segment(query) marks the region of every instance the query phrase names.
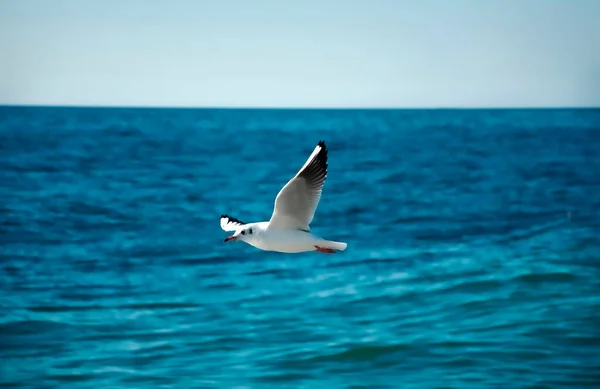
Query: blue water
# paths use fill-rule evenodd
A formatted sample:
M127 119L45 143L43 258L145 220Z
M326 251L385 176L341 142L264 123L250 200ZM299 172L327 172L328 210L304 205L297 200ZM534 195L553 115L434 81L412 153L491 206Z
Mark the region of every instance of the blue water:
M600 385L600 110L212 110L32 108L0 108L0 386L36 388L393 388L573 388ZM350 244L342 254L283 254L263 252L242 243L222 243L226 233L218 227L221 212L246 221L268 220L277 191L298 169L321 138L329 147L329 176L312 228L316 234Z

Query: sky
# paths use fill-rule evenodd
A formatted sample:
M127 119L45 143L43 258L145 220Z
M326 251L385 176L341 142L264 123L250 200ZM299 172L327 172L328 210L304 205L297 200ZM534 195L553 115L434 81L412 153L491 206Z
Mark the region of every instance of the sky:
M551 107L600 106L600 0L591 0L285 0L155 0L0 0L0 104L23 105L212 107L347 107L388 108Z

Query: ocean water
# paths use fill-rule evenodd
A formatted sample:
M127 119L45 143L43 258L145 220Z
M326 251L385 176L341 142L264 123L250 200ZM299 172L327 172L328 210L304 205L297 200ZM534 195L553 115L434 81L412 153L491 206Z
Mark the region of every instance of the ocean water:
M216 110L55 108L2 107L0 117L0 386L19 388L574 388L600 386L600 110ZM312 227L315 234L349 243L347 251L330 255L319 253L283 254L260 251L242 243L225 243L218 216L223 212L245 221L269 220L276 193L303 163L319 140L326 140L329 150L329 175Z

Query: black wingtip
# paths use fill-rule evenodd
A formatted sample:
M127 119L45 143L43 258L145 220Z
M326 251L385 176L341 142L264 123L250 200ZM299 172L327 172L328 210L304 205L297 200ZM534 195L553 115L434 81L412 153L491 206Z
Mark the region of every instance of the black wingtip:
M319 182L326 177L328 168L328 151L324 141L322 140L318 142L318 146L320 149L316 155L311 162L301 174L301 176L307 177L311 177L311 179L315 179Z
M318 142L318 146L322 148L321 149L317 155L317 159L318 163L322 169L326 171L328 167L327 163L328 157L328 150L326 146L325 141L321 140Z
M318 146L322 148L321 149L318 155L319 163L321 164L322 168L326 170L328 166L327 167L328 152L327 145L326 147L325 141L322 140L318 142Z
M242 225L247 224L236 218L230 216L226 214L221 214L221 219L226 218L230 223L234 223Z

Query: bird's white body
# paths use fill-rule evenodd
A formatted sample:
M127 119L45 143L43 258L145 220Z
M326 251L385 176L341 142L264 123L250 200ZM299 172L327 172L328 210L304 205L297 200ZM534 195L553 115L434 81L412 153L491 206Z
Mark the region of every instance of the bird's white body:
M327 151L325 143L321 141L315 148L305 164L291 180L284 186L276 197L274 210L269 222L246 223L226 215L221 215L221 229L235 232L224 241L239 240L265 251L273 251L285 253L298 253L312 251L328 253L333 253L338 250L343 251L348 247L346 243L322 239L312 234L309 226L314 216L321 194L327 173Z
M241 240L250 245L262 250L286 253L299 253L318 250L316 248L322 248L336 250L343 250L348 246L344 243L325 240L318 237L309 232L301 230L294 230L273 228L269 228L269 222L248 223L244 227L252 229L252 234L238 235L238 240Z

